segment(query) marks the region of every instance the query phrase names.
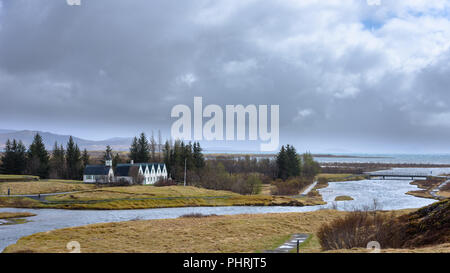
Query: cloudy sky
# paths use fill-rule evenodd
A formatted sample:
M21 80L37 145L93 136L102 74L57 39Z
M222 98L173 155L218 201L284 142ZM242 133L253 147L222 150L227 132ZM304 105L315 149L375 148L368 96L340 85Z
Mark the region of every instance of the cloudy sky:
M81 0L81 6L68 6L65 0L0 0L0 129L32 129L76 136L96 140L114 137L125 137L160 129L168 137L172 121L170 110L176 104L193 105L193 96L203 96L203 104L251 104L280 105L280 138L282 144L292 143L300 150L316 152L415 152L449 153L450 146L450 0L275 0L271 1L241 0L126 0ZM221 147L252 147L252 143L220 143Z

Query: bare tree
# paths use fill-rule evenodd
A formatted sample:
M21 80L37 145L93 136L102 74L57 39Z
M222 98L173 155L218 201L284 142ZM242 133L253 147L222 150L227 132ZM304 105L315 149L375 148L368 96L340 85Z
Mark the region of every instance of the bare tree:
M156 142L154 136L153 130L152 129L152 133L150 141L150 149L151 157L151 161L154 162L156 161Z
M161 132L162 131L158 130L158 162L163 162L161 161L162 147L162 139Z

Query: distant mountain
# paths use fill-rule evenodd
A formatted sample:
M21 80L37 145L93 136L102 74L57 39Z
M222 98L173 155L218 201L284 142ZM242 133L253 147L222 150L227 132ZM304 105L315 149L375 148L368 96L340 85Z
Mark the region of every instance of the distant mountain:
M8 133L15 132L15 130L4 129L0 129L0 134Z
M13 139L20 140L27 146L31 144L36 133L39 133L42 137L45 145L48 150L52 150L55 142L59 145L63 144L65 146L69 139L70 135L61 135L48 132L34 131L28 130L16 131L12 130L0 129L0 149L4 149L6 141L9 139L11 140ZM75 144L76 142L81 149L86 149L90 151L95 151L104 150L108 144L111 146L113 150L118 151L127 151L132 141L132 138L123 138L115 137L110 139L98 141L88 140L80 138L73 137Z

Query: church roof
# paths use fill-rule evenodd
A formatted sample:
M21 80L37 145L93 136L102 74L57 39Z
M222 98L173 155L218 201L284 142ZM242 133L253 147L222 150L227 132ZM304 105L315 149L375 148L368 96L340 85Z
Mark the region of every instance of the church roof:
M110 166L100 165L87 165L84 171L84 175L108 175L111 168Z

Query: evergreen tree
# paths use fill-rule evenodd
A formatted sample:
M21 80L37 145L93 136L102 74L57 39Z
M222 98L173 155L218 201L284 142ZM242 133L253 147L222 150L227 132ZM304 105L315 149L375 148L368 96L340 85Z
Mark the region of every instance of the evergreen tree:
M32 175L38 176L41 178L49 178L49 155L46 149L41 136L37 133L34 138L32 143L29 147L27 157L28 173Z
M197 170L199 170L203 169L205 165L205 161L202 153L202 149L199 142L195 143L194 141L193 150L193 157L194 165Z
M130 159L134 161L134 162L138 162L138 152L139 148L138 145L138 141L137 137L134 137L130 148Z
M296 151L295 147L291 146L292 145L287 145L286 149L287 163L288 177L295 177L300 175L300 164L299 157Z
M280 150L276 158L276 163L278 171L278 178L285 180L291 177L301 176L301 163L300 156L298 155L294 146L288 145L286 147L283 145ZM252 165L252 170L254 167Z
M55 142L50 161L50 176L51 178L60 179L65 178L66 174L65 169L65 153L64 148L61 144L59 147L57 142Z
M85 149L84 148L83 152L81 160L82 160L83 168L83 169L88 165L90 164L90 157L87 150Z
M288 162L288 159L285 147L283 145L280 150L276 158L276 162L278 170L278 178L285 180L289 177L288 165L287 160Z
M82 168L81 155L80 150L77 144L74 143L72 136L71 135L67 144L66 157L66 165L67 169L66 171L66 175L68 179L78 180L81 179L83 170Z
M112 165L113 163L113 168L116 168L117 164L120 164L124 162L124 161L120 155L119 153L116 153L113 158Z
M4 174L24 174L25 172L27 163L26 148L21 141L17 142L14 138L12 142L8 138L6 145L4 154L2 158L2 162L1 169Z
M141 133L140 137L138 140L138 150L136 163L145 163L149 162L150 158L150 149L148 141L146 137L145 133Z
M168 140L165 143L163 152L164 154L164 162L166 165L167 172L170 177L171 173L171 146Z

